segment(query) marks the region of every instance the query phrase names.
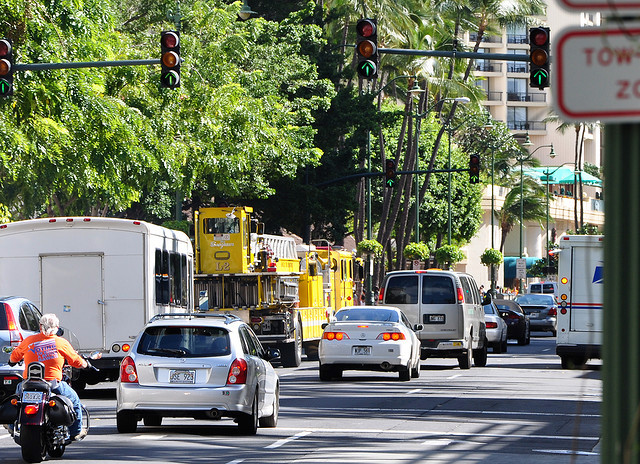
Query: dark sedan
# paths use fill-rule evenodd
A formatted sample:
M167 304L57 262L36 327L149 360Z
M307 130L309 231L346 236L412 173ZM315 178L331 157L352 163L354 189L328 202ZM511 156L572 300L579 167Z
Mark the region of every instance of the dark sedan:
M515 302L519 304L525 314L528 315L531 323L531 329L537 331L549 331L556 337L557 317L557 311L558 307L555 298L552 294L525 294L516 297Z
M495 299L494 302L500 313L500 315L507 324L507 335L508 339L515 339L518 341L518 345L528 345L530 342L530 323L529 318L518 304L511 300Z

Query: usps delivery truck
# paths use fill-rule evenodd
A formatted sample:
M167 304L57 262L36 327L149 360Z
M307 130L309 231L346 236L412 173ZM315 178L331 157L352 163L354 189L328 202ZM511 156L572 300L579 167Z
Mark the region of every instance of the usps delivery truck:
M193 249L190 239L182 232L143 222L125 219L90 217L58 217L20 221L0 225L0 294L27 297L44 313L56 313L65 332L65 336L81 353L102 352L102 358L91 362L101 371L79 370L80 377L73 382L77 389L106 380L117 380L119 373L119 363L126 354L137 335L150 318L159 313L182 312L193 309Z
M560 356L562 368L580 368L590 359L601 357L603 314L603 236L585 235L566 235L561 238L559 243L558 288L560 306L557 317L557 330L556 353Z

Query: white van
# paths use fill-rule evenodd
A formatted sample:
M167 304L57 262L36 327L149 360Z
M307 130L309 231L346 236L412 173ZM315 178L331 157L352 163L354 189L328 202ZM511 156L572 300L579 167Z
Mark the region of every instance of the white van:
M486 365L487 351L486 328L481 296L476 283L472 276L464 273L435 269L431 270L412 270L394 271L387 274L382 285L379 299L381 304L398 307L405 313L412 325L423 324L423 330L416 332L421 340L421 359L432 357L447 358L454 357L458 359L460 368L469 370L473 358L474 365L482 367Z
M546 281L544 282L530 283L528 290L528 293L535 294L553 294L556 299L557 299L559 295L558 290L558 283L554 281Z

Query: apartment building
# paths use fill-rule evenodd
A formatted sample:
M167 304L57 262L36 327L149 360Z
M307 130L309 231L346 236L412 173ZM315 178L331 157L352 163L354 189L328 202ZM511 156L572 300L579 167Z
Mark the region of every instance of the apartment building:
M529 86L529 64L523 61L475 60L476 83L485 90L486 99L483 103L494 119L505 122L514 135L522 143L530 139L527 149L550 172L560 168L575 170L576 143L582 142L582 167L585 162L600 167L602 163L602 144L600 128L595 124L583 126L569 125L562 126L562 121L554 120L552 105L552 87L541 90ZM524 223L521 242L519 224L507 235L503 251L506 262L498 273L497 280L500 287L514 285L515 269L514 259L522 254L528 265L547 255L547 238L559 237L575 229L574 211L582 212L585 223L597 225L601 230L604 223L604 208L601 185L584 185L582 198L573 183L549 184L547 205L548 223ZM499 35L483 37L481 52L520 55L528 55L529 27L542 25L549 26L551 43L563 28L578 25L586 27L600 24L599 14L574 13L565 11L555 2L549 2L545 16L531 17L528 25L510 25ZM457 267L472 274L487 287L489 281L488 270L480 264L480 256L486 248L500 248L502 232L495 217L492 228L491 210L492 198L495 210L501 209L508 189L497 186L488 186L483 195L484 222L479 232L465 250L467 259ZM474 44L476 37L472 35L467 38L469 47ZM553 56L550 69L553 74Z

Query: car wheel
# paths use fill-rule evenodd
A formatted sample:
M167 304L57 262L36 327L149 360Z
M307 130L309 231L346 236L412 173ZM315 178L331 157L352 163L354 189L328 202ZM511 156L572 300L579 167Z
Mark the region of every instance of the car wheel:
M279 386L276 387L274 402L273 403L273 410L272 408L273 413L269 416L263 417L259 419L259 423L260 427L273 428L277 426L278 417L279 413Z
M294 341L292 342L281 345L281 362L284 367L299 367L302 361L302 349L303 343L301 326L298 320L296 319L294 331Z
M411 369L411 377L414 378L418 378L420 377L421 369L420 359L418 358L417 362L415 367Z
M553 329L552 332L552 336L555 337L557 336L557 330Z
M517 340L518 345L523 346L527 344L527 339L529 336L529 328L527 327L526 326L523 332L522 332L518 338L518 342Z
M561 364L563 369L583 369L585 366L587 360L585 358L581 357L561 356Z
M137 418L133 411L119 411L116 416L117 428L118 433L134 433L137 429Z
M160 426L162 423L162 416L152 415L148 416L144 416L143 418L143 422L145 426Z
M485 337L484 342L482 347L476 350L473 350L473 354L474 366L479 367L485 367L487 363L488 342Z
M500 354L503 352L503 345L502 341L500 341L493 344L492 349L493 353Z
M458 358L459 365L460 369L470 369L472 364L472 356L473 352L472 347L471 340L469 340L468 347L469 347L464 354L460 355Z
M524 344L529 345L531 341L530 326L528 327L527 328L526 343Z
M251 409L251 413L248 414L242 413L238 419L238 428L240 432L245 435L254 435L257 433L258 423L258 395L256 390L252 403Z
M508 344L507 339L506 337L502 343L502 353L506 353L508 349Z

